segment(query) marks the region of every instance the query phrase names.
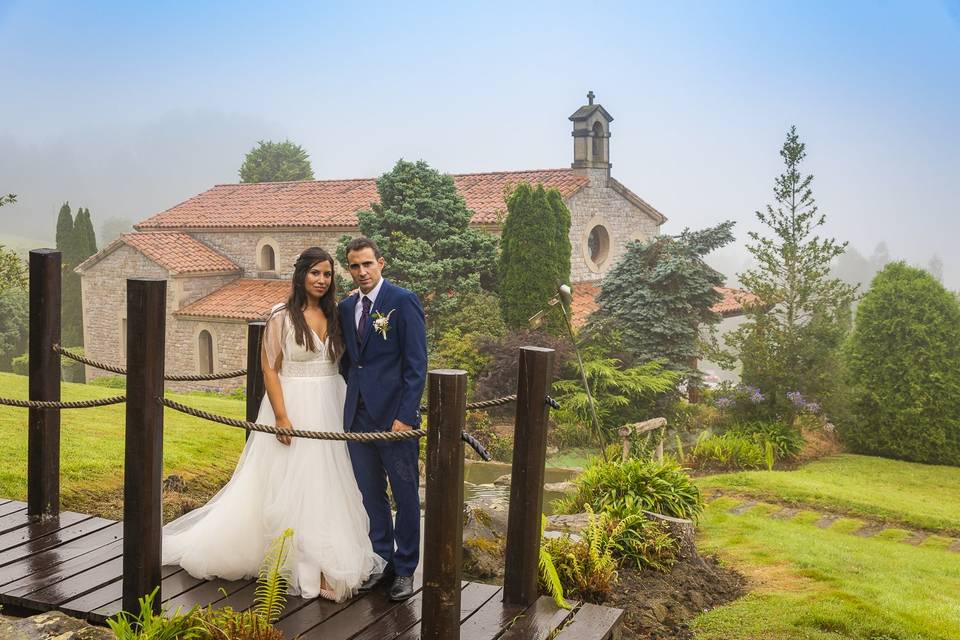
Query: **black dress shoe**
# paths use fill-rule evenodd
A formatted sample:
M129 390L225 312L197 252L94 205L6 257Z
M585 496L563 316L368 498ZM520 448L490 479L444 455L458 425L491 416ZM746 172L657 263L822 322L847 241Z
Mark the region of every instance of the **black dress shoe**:
M389 597L391 601L402 601L411 597L414 592L414 583L413 576L397 576L394 580L389 591Z
M388 568L384 572L371 574L358 588L358 593L366 593L374 589L380 584L390 580L394 575L393 571Z

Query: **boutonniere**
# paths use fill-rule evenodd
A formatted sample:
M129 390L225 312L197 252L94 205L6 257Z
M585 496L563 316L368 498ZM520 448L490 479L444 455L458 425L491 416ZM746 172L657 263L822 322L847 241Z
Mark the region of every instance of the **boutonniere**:
M385 315L378 311L372 314L371 316L373 320L373 326L374 330L381 334L385 341L387 338L387 334L391 327L390 326L389 321L390 317L395 310L395 308Z

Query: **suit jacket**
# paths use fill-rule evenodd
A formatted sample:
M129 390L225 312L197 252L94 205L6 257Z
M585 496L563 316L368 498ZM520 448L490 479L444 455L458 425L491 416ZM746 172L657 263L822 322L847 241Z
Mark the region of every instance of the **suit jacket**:
M360 398L364 402L366 409L381 430L389 430L395 418L414 427L419 427L421 417L419 407L426 378L427 354L424 312L417 295L384 279L367 321L362 342L357 341L355 313L359 295L351 295L340 302L338 307L346 348L340 362L340 371L347 384L344 418L344 430L350 432ZM373 316L378 312L385 316L391 313L386 339L373 328Z

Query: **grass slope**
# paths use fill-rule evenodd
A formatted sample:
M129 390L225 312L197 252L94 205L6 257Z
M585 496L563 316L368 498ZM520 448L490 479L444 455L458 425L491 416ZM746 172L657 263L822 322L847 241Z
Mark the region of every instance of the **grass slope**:
M841 455L811 463L794 471L752 471L697 478L697 484L703 489L717 489L819 507L834 511L877 518L914 527L960 534L960 468L913 463L859 455Z
M61 412L61 496L64 509L118 518L117 501L122 499L125 404L87 409L65 410ZM244 444L244 431L219 425L165 408L164 423L164 476L176 474L193 483L201 495L209 495L231 475ZM22 500L26 499L27 409L0 406L0 497ZM167 393L168 397L198 408L230 417L244 418L244 401L208 395ZM62 400L79 400L121 395L123 390L81 384L63 383L61 388ZM28 397L28 377L0 372L0 396L24 399Z
M783 521L768 517L769 509L755 508L739 516L727 512L739 500L723 497L711 502L700 522L700 549L714 552L751 578L753 592L739 601L699 616L692 625L697 640L725 640L761 638L775 640L829 640L847 638L862 640L944 640L960 638L960 556L938 547L914 547L886 538L859 538L846 532L863 524L840 520L828 529L821 529L801 518Z

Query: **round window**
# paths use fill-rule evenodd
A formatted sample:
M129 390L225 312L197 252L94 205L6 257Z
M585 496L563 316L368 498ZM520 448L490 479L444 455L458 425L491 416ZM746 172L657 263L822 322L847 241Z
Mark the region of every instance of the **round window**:
M587 239L587 247L590 260L598 267L602 266L609 256L610 240L609 233L603 225L596 225L591 230Z

